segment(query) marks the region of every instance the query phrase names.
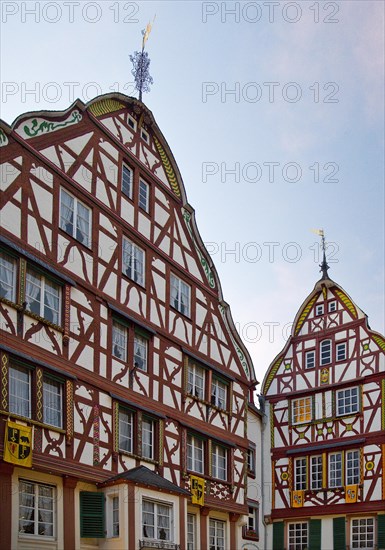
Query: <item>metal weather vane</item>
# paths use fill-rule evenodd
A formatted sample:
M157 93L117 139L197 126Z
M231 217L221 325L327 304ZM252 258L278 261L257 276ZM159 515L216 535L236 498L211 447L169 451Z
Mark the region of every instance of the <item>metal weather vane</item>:
M153 79L149 72L150 60L146 51L145 53L145 46L152 28L156 16L155 15L153 21L147 24L146 29L142 30L142 47L141 51L135 51L133 55L130 55L130 60L133 65L132 74L135 79L135 86L139 93L139 100L142 101L142 92L150 92L150 87L153 83Z
M323 259L322 264L318 265L321 269L320 270L322 273L322 279L329 279L328 273L329 265L327 264L326 257L326 245L325 241L324 230L322 229L315 229L317 230L312 230L312 231L320 236L322 240Z

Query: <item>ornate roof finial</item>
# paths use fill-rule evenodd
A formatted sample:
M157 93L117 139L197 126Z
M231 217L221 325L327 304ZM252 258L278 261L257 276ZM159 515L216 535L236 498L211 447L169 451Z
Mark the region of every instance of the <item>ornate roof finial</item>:
M149 73L150 60L147 53L144 50L156 16L155 15L153 21L147 24L146 29L142 30L142 47L141 51L135 51L133 55L130 55L130 60L133 64L132 74L135 79L135 86L139 93L139 100L142 101L142 92L150 92L150 84L153 84L153 79Z
M321 229L317 231L319 235L320 235L322 240L323 260L319 267L321 268L320 270L322 273L322 279L329 279L328 274L329 265L327 264L326 257L326 245L325 240L324 231L325 230Z

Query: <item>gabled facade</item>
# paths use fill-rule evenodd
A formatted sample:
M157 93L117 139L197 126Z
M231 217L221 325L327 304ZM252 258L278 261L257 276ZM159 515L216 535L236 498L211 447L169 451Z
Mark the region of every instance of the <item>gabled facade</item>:
M264 379L262 392L266 399L265 408L271 427L265 433L265 481L270 476L271 490L270 513L266 513L265 520L269 523L267 547L276 550L332 549L337 550L360 548L374 549L385 548L385 414L384 403L385 381L385 338L369 328L366 316L353 302L343 288L328 278L324 263L324 275L302 305L294 321L291 335L284 348L271 364Z
M97 549L140 548L233 549L241 546L243 527L248 521L247 468L250 445L247 430L248 403L256 383L251 361L237 334L215 270L199 236L192 207L187 202L182 179L171 152L150 111L141 102L117 93L97 98L86 105L77 100L66 112L43 112L21 115L11 127L1 122L0 139L2 157L1 176L0 333L1 337L0 478L2 483L0 548ZM254 508L258 508L258 496L253 495Z

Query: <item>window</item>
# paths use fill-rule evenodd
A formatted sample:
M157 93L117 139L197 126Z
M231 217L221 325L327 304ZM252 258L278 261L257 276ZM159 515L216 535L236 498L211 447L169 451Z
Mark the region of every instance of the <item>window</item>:
M307 550L308 546L308 524L305 522L301 523L289 523L289 550Z
M123 238L123 272L131 279L140 285L144 286L144 272L145 260L144 251L135 244L126 238Z
M328 307L328 311L329 313L334 312L337 310L337 302L335 301L331 301L330 303L329 301Z
M154 459L154 421L149 419L144 418L142 422L142 457L150 459Z
M212 444L212 477L226 481L227 479L227 449L217 444Z
M131 453L133 452L133 413L123 409L119 409L119 450Z
M297 399L292 402L292 416L293 424L296 424L310 422L312 419L312 404L311 397L305 397Z
M256 467L255 460L255 450L253 449L248 449L247 452L247 469L248 473L255 474L255 465Z
M320 363L321 365L325 365L331 363L331 340L325 340L321 342L320 353L321 358Z
M226 546L225 545L225 522L213 519L210 519L209 526L209 550L225 550Z
M322 476L323 472L322 455L318 456L312 456L310 459L311 474L310 475L310 486L311 490L318 490L322 489Z
M48 378L44 378L43 383L43 423L51 425L62 429L63 422L62 417L62 412L63 408L62 401L63 386L61 382Z
M254 533L249 533L249 535L254 535L253 539L257 538L259 535L259 509L258 505L249 506L248 511L248 522L247 529L252 532Z
M295 490L306 490L307 486L307 460L304 456L304 458L299 458L295 459L294 470L294 486Z
M346 485L352 485L359 484L360 480L360 456L358 450L351 451L347 451L345 455L346 482Z
M342 486L342 453L333 453L329 455L329 487L334 488Z
M121 183L122 191L128 198L132 199L133 183L133 170L127 166L123 164L122 171L122 181Z
M112 355L117 358L123 361L127 361L127 328L123 325L117 321L113 321L112 330Z
M190 286L185 283L175 275L171 274L171 287L170 304L181 313L189 317L190 315Z
M315 367L315 351L313 350L305 353L305 367L306 369L310 369Z
M203 473L204 469L203 464L204 444L203 440L195 436L188 435L187 440L187 469L199 473Z
M147 370L147 356L148 340L145 338L135 333L134 342L134 366L146 372Z
M337 391L337 414L338 416L350 414L354 414L359 412L359 389L360 388L356 387L346 389Z
M88 247L90 247L91 221L90 209L83 204L77 199L61 188L60 197L60 228L73 237Z
M28 310L33 313L56 325L61 324L61 290L60 286L54 283L39 273L29 268L28 267L26 274L26 284L25 297Z
M143 536L145 538L170 541L173 540L172 525L172 506L170 505L158 503L143 499L142 506L142 514Z
M147 144L149 140L149 136L148 134L145 130L141 129L141 137Z
M352 549L358 548L367 550L375 548L375 533L374 518L360 518L356 519L351 519L351 545Z
M112 498L112 537L118 537L119 535L119 498L120 497L116 496Z
M30 406L31 398L30 394L31 390L30 370L20 366L12 366L9 370L9 412L25 417L30 418L31 414Z
M319 316L323 314L324 312L324 306L323 304L320 304L316 305L316 316Z
M187 514L187 550L196 550L197 546L196 535L196 516L193 514Z
M205 370L201 367L194 363L189 362L188 367L188 375L187 392L192 395L200 399L204 399L204 386Z
M19 533L47 537L53 537L55 533L54 519L55 493L55 488L51 486L20 479L19 486Z
M16 284L16 263L14 259L6 253L0 252L0 297L15 302Z
M136 130L136 122L129 114L128 116L128 125L134 130Z
M211 403L221 409L226 409L227 403L227 385L218 379L213 378L211 388Z
M148 213L149 211L149 185L141 179L139 182L139 198L138 203L140 208L143 210Z
M346 342L341 342L343 343L338 343L336 346L336 359L337 361L341 361L346 359L346 349L347 347Z

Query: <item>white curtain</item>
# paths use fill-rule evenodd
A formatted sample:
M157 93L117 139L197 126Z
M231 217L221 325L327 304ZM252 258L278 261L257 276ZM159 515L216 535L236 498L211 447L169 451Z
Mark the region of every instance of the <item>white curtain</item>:
M14 263L12 260L8 260L5 256L1 254L0 257L0 296L10 300L14 300Z
M89 245L89 219L90 213L88 209L78 202L77 205L77 209L76 232L76 238L81 242L87 246Z
M41 277L38 275L27 270L26 279L26 296L27 308L34 313L40 315L41 291Z
M64 191L62 189L61 194L61 207L60 212L61 216L60 221L60 225L61 229L62 229L68 233L73 236L73 228L74 206L74 199Z
M44 317L48 320L55 324L59 325L59 288L55 285L46 280L45 281L44 303L45 305Z

